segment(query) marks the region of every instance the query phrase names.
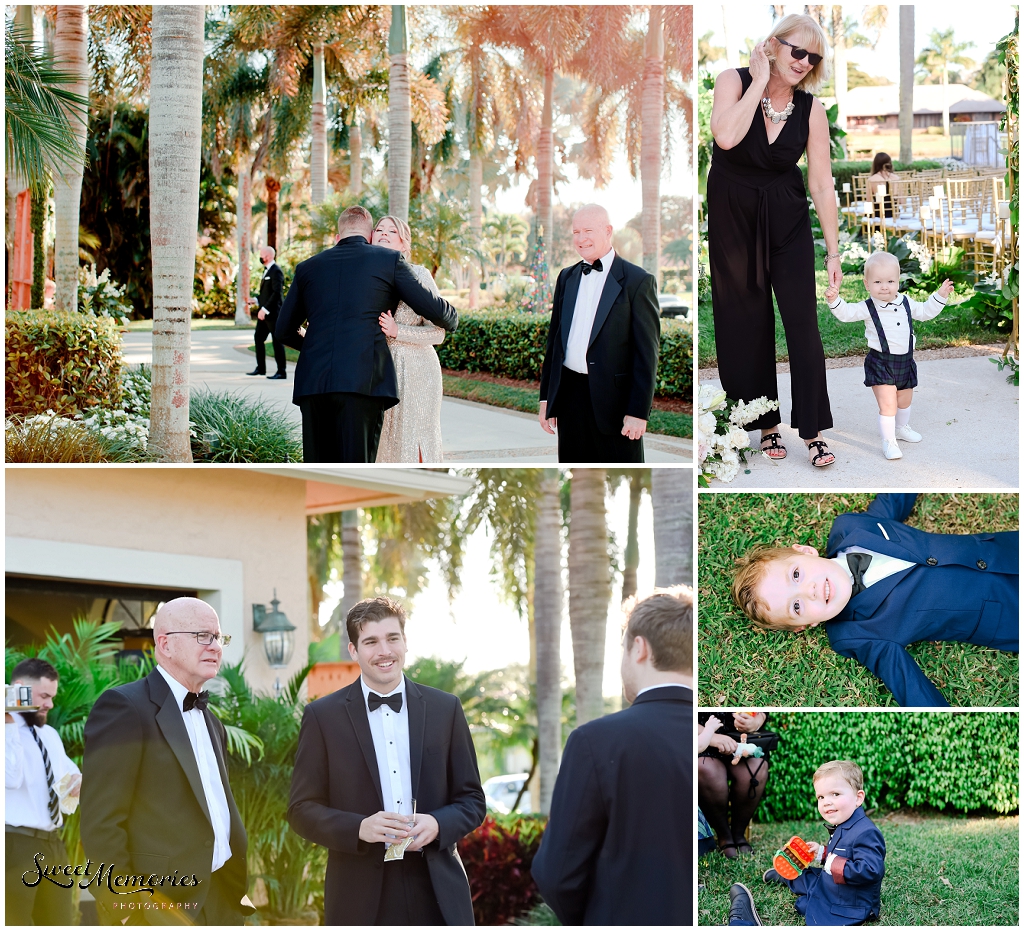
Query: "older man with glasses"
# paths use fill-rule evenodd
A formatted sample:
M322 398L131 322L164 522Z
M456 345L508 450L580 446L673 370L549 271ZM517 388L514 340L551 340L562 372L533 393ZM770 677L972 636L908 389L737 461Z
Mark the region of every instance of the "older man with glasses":
M163 604L154 618L155 668L146 678L102 693L86 723L83 770L81 835L84 850L94 868L111 867L113 876L96 878L91 888L107 924L138 923L239 924L254 910L247 898L246 833L228 782L225 726L207 709L208 694L202 687L219 673L223 647L230 639L221 633L217 614L208 604L196 598L179 598Z

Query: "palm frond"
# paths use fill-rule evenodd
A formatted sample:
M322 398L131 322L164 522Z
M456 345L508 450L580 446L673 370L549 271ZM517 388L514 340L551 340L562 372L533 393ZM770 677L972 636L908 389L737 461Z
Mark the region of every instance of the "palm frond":
M253 749L257 751L261 760L264 755L264 743L257 735L253 734L241 727L231 724L222 722L225 728L228 752L245 759L247 765L251 765ZM215 707L211 705L211 710L217 713Z

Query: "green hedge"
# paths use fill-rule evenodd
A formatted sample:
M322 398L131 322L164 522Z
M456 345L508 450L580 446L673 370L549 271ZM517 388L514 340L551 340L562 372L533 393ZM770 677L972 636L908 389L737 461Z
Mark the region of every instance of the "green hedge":
M443 343L437 349L441 365L448 369L487 373L497 376L528 380L539 380L545 352L550 315L520 311L479 311L461 313L456 333L447 334ZM692 323L666 319L661 322L661 340L657 394L689 400L692 396L692 356L693 352Z
M836 183L836 190L842 192L844 183L852 183L853 175L871 172L872 161L833 160L831 164L833 177ZM940 162L929 160L919 160L908 164L893 160L893 167L896 172L911 170L918 171L940 169L944 166ZM807 183L807 167L805 162L801 162L800 167L803 176L805 187Z
M118 325L113 319L75 312L50 310L7 311L5 319L6 363L6 415L42 413L50 409L63 414L73 413L94 406L117 407L121 399L120 371L122 366L121 343Z
M811 776L819 765L833 759L850 759L860 764L865 776L866 808L896 809L906 807L929 806L939 810L1011 812L1018 808L1018 714L1010 713L947 712L943 713L859 712L837 713L785 713L772 714L768 727L781 735L780 748L771 755L771 769L766 794L756 816L763 821L816 818L817 812Z

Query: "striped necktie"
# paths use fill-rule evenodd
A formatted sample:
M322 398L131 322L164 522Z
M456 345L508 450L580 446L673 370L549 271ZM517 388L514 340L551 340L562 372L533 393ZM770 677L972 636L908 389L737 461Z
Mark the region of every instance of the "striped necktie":
M44 766L49 794L48 811L54 825L59 827L60 821L59 801L54 786L54 777L48 753L34 727L30 725L28 729L41 753Z

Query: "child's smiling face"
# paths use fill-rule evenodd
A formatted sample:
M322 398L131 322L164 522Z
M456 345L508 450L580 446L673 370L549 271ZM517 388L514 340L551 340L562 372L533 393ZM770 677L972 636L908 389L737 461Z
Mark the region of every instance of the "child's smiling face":
M866 793L862 790L856 790L837 772L820 777L814 784L819 813L830 825L839 825L847 821L863 803Z
M797 632L814 627L837 616L852 597L852 582L846 572L832 560L818 556L816 548L794 544L792 555L782 559L774 559L767 566L757 588L758 597L768 606L767 616L779 625Z

